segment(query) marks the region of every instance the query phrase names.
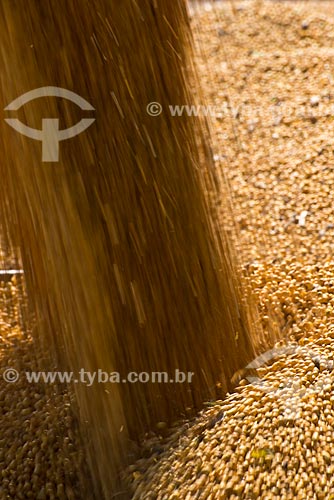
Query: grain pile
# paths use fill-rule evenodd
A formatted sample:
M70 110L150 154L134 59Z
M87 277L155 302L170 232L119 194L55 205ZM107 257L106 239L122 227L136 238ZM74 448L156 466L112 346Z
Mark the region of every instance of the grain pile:
M206 104L217 105L217 114L212 120L217 170L224 166L233 194L235 211L240 229L238 241L249 285L257 294L264 329L274 320L284 339L277 347L270 361L254 373L266 384L266 390L248 382L251 371L245 370L238 389L223 401L214 403L195 420L177 428L168 439L151 436L143 443L143 459L130 468L134 499L284 499L334 499L334 400L333 396L334 298L333 231L334 138L333 115L334 24L314 11L294 11L288 7L277 5L255 11L248 3L234 15L227 8L195 15L193 20L207 96ZM282 345L292 344L292 351L282 355Z
M21 500L29 499L33 500L60 499L79 500L83 498L90 498L91 485L77 421L73 410L75 406L73 391L65 384L28 383L24 375L25 371L31 371L42 365L50 367L50 360L47 353L41 351L32 338L31 332L27 329L23 318L27 315L26 300L22 280L14 278L6 282L1 275L0 290L0 385L0 500L16 499ZM16 383L8 383L4 378L7 369L16 369L20 376ZM8 267L10 260L1 262Z

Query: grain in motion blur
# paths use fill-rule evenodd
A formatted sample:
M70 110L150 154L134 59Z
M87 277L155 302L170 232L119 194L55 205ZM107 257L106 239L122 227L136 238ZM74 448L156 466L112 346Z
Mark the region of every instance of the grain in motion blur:
M251 359L253 350L246 305L241 293L234 253L225 234L218 230L211 201L217 188L217 179L213 178L211 153L206 125L193 117L150 116L146 111L147 103L155 101L167 108L170 103L192 101L192 91L198 84L192 62L192 39L184 1L150 0L136 1L94 0L94 6L85 0L14 3L6 0L0 5L2 48L1 55L3 108L17 97L34 89L50 86L71 90L93 105L95 121L87 131L61 143L59 162L41 162L41 144L17 133L3 121L0 131L3 160L1 164L1 226L11 244L13 256L22 262L25 272L30 315L28 320L39 355L34 360L35 364L75 370L84 366L87 371L172 371L176 369L195 373L192 384L146 384L74 385L75 400L71 408L78 423L78 434L93 483L93 490L85 489L84 496L109 499L114 494L127 496L119 480L119 472L127 462L134 459L132 442L145 431L200 407L203 401L228 390L232 374ZM33 128L41 129L42 119L59 120L62 130L91 115L52 95L26 104L14 116ZM39 497L61 498L50 485L48 492L38 489Z

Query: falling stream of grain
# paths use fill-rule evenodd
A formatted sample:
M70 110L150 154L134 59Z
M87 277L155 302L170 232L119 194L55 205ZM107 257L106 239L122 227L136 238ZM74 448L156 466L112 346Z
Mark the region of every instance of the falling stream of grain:
M95 0L93 5L88 0L4 1L0 5L1 33L1 108L23 93L39 87L56 86L71 90L89 101L96 111L80 111L71 103L54 98L41 98L6 116L19 118L31 127L40 128L42 118L60 118L60 129L71 126L83 117L96 119L94 124L82 134L60 143L60 162L42 162L41 143L20 135L1 120L1 224L22 260L26 278L30 308L37 317L36 337L62 369L115 372L165 371L173 374L175 369L194 372L193 384L95 384L89 388L81 384L75 385L82 435L86 438L90 468L95 481L95 498L107 498L122 491L118 481L119 469L127 462L131 441L161 421L168 423L188 409L200 407L203 401L227 390L233 373L253 358L253 347L246 303L241 294L235 258L226 234L217 231L211 200L217 187L212 171L212 161L206 128L194 117L170 117L168 105L192 102L191 90L196 83L191 56L191 35L184 2L164 0ZM160 116L149 116L145 107L152 101L161 103L163 111Z

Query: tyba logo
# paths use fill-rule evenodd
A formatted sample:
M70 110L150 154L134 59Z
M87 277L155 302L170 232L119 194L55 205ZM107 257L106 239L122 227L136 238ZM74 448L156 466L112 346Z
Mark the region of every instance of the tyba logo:
M88 128L95 120L94 118L83 118L78 123L73 126L63 130L59 130L59 119L47 118L42 119L42 129L40 130L29 127L17 119L9 118L5 120L10 126L23 135L42 142L42 162L57 162L59 159L59 142L76 136ZM42 87L28 92L22 95L10 103L5 109L7 111L17 111L25 104L37 98L44 97L49 97L53 96L67 99L78 105L83 110L94 111L94 108L84 99L75 93L63 88L48 86L50 87Z

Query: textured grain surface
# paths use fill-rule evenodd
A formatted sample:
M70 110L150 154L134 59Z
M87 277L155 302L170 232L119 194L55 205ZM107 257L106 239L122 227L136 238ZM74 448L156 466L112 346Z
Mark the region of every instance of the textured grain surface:
M266 384L267 392L250 384L248 378L241 381L239 389L224 401L216 403L193 422L188 422L181 431L179 427L168 441L151 436L143 446L143 455L149 457L135 464L131 469L135 498L146 499L301 499L332 499L334 494L333 473L333 385L334 307L333 228L334 215L332 202L334 146L333 114L334 25L318 10L294 10L271 4L254 12L249 3L233 17L230 8L195 16L194 21L207 97L204 104L216 105L217 115L211 119L217 168L224 168L233 192L234 207L240 230L238 242L250 285L257 293L264 328L275 321L284 338L273 353L273 359L252 374L246 369L240 376L257 375ZM292 351L282 355L283 343L292 343Z

